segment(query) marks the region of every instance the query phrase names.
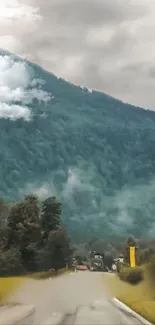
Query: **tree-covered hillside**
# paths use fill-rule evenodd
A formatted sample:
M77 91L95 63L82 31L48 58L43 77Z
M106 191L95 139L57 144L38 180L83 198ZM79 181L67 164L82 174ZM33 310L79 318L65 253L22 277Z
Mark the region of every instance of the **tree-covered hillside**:
M4 52L0 52L0 130L1 134L0 141L0 196L9 200L21 199L25 194L33 191L43 198L49 196L55 195L61 200L63 209L63 218L74 241L85 238L126 236L127 232L139 236L149 236L154 235L155 226L155 185L154 181L155 169L155 113L131 106L102 93L81 88L56 77L37 66Z

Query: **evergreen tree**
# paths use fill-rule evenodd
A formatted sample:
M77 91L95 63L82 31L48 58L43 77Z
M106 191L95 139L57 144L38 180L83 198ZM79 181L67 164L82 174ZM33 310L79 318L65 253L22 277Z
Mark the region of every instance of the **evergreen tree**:
M24 267L27 268L34 269L36 265L31 265L36 263L35 262L36 247L40 239L40 233L39 214L38 201L37 197L33 195L30 195L25 197L24 201L18 203L12 206L8 218L8 247L16 247L20 251L23 261Z
M6 239L4 236L0 238L0 275L10 275L21 274L28 271L30 272L48 270L54 267L57 271L60 268L65 267L66 263L69 263L69 259L72 255L70 244L65 228L61 225L61 203L57 201L55 197L49 198L42 203L42 211L40 211L40 204L37 196L31 194L26 196L23 201L13 204L9 206L6 226L4 222L0 222L0 235L5 231ZM0 217L2 214L2 210L4 213L3 204L1 200L0 207ZM47 235L45 239L45 234Z
M61 226L58 230L52 231L49 232L48 243L48 250L50 253L50 258L52 262L52 267L57 270L66 266L67 261L70 254L70 242L66 233L65 229L62 227Z
M46 199L42 204L41 222L42 228L44 231L46 239L50 231L54 231L58 229L60 227L61 223L61 203L57 201L56 197L50 197Z

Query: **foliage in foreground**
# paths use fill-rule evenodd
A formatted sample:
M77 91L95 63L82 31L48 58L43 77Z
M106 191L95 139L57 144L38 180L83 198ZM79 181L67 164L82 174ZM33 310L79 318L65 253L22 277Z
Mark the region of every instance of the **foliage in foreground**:
M120 279L129 283L133 285L135 285L144 280L143 269L142 269L139 267L133 268L129 268L129 267L127 268L122 268L118 274Z
M61 219L61 205L55 197L50 197L43 202L39 202L37 196L33 195L26 195L23 201L14 204L9 207L5 216L5 223L2 224L0 229L1 233L0 254L0 276L5 276L29 273L40 271L45 271L53 268L53 269L58 270L64 267L69 260L70 254L71 256L70 243L65 229L63 226ZM3 211L3 206L4 202L1 202L1 211Z

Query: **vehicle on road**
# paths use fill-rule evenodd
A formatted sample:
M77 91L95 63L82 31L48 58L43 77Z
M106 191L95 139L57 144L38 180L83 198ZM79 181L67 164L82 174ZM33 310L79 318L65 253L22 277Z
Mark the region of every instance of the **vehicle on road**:
M87 271L88 269L89 268L85 265L78 265L77 264L76 269L82 271Z

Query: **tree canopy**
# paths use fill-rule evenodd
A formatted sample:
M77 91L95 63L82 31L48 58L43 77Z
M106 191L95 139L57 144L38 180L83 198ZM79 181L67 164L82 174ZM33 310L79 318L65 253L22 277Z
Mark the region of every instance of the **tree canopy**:
M6 224L0 224L0 230L3 235L0 244L0 275L15 275L29 272L44 271L53 268L57 270L66 266L66 263L70 257L71 254L70 241L61 219L61 215L60 202L54 197L50 197L40 202L36 195L30 194L32 195L25 196L24 200L11 205L6 216ZM42 220L50 220L50 223L46 222L46 227ZM3 216L3 208L0 211L0 217ZM45 209L46 205L51 209ZM44 235L46 230L46 236ZM47 203L51 204L48 206Z

